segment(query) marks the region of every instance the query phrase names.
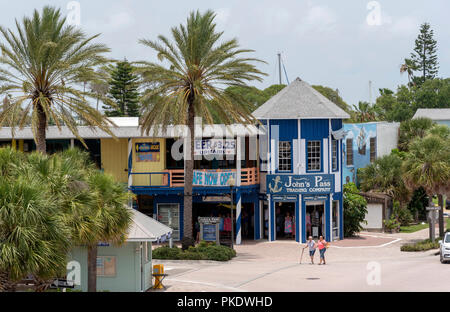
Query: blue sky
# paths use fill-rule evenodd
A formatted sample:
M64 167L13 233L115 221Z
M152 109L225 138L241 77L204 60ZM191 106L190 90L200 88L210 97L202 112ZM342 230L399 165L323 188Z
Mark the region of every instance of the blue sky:
M372 81L373 99L378 93L378 88L395 88L400 84L407 82L407 77L398 72L404 58L410 55L421 23L429 22L434 30L438 45L438 54L440 66L439 77L450 77L450 23L447 15L450 10L450 2L443 0L379 0L368 9L369 1L363 0L271 0L192 0L188 1L174 0L157 1L149 0L80 0L80 26L89 34L102 33L99 40L112 48L111 57L132 60L155 60L155 54L149 49L137 43L140 38L155 39L160 34L168 35L170 28L184 22L190 11L212 9L217 13L216 21L225 38L237 37L242 47L257 50L253 55L266 61L268 65L261 65L260 69L270 75L261 83L254 83L258 87L263 88L277 82L277 53L281 51L290 82L298 76L311 84L322 84L339 90L345 101L352 105L361 100L369 101L369 80ZM66 8L69 1L14 0L3 5L0 14L0 24L5 27L14 27L14 19L31 14L33 9L49 4L60 7L65 14L71 11ZM367 21L368 16L376 18Z

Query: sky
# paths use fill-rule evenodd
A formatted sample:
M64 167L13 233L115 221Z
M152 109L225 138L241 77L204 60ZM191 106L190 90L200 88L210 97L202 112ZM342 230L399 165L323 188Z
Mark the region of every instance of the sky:
M396 89L398 85L407 83L407 75L400 75L400 66L405 58L410 57L421 23L430 23L438 43L439 77L450 78L450 22L447 14L450 10L450 0L380 0L376 1L362 0L191 0L166 0L162 1L146 0L81 0L77 1L55 0L18 0L12 1L0 0L4 3L0 12L0 26L14 28L15 18L19 19L46 5L60 7L63 13L67 14L71 23L77 24L88 34L101 34L97 41L106 44L111 50L109 57L117 59L156 61L156 55L151 49L138 43L140 39L156 40L159 34L170 36L170 28L186 22L187 15L193 10L203 11L210 9L216 12L217 29L224 31L223 39L237 38L242 48L256 50L251 55L268 63L258 65L259 69L268 74L261 83L257 82L250 83L259 88L265 88L278 82L277 53L281 53L289 81L298 77L313 85L318 84L337 89L345 101L351 105L364 101L375 100L379 88ZM286 84L284 72L281 81Z

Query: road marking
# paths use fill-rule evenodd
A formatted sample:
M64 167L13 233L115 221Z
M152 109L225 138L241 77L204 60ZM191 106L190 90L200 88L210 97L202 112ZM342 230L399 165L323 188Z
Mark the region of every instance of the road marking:
M390 242L382 244L383 245L367 246L346 246L348 247L342 246L334 246L332 245L329 247L334 248L349 248L353 249L362 248L360 249L367 248L381 248L397 242L403 240L399 238L396 239Z
M197 284L201 285L210 286L218 288L222 288L227 289L238 292L246 292L248 291L237 288L216 283L212 283L196 281L187 280L181 279L171 278L167 278L164 280L169 281L182 282L186 283Z

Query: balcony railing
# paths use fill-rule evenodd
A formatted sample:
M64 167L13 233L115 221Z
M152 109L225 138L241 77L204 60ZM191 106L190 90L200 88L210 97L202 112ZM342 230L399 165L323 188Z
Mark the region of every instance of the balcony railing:
M184 187L184 169L177 169L175 170L166 170L159 172L131 172L132 186L137 187ZM257 168L242 168L241 171L241 186L250 185L254 185L260 183L260 178L259 173ZM235 173L237 169L232 169L230 170L195 170L195 172L205 172L209 173L218 172L228 172ZM194 186L200 186L195 184L194 184Z

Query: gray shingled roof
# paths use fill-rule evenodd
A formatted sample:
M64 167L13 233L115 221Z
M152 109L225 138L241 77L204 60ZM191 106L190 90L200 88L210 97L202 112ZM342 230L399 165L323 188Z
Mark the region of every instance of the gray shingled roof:
M346 112L317 91L307 83L298 78L253 112L253 116L259 119L291 119L314 118L347 119L351 117Z
M413 117L413 119L420 118L428 118L432 120L450 120L450 108L443 109L439 109L435 108L436 109L418 109Z

